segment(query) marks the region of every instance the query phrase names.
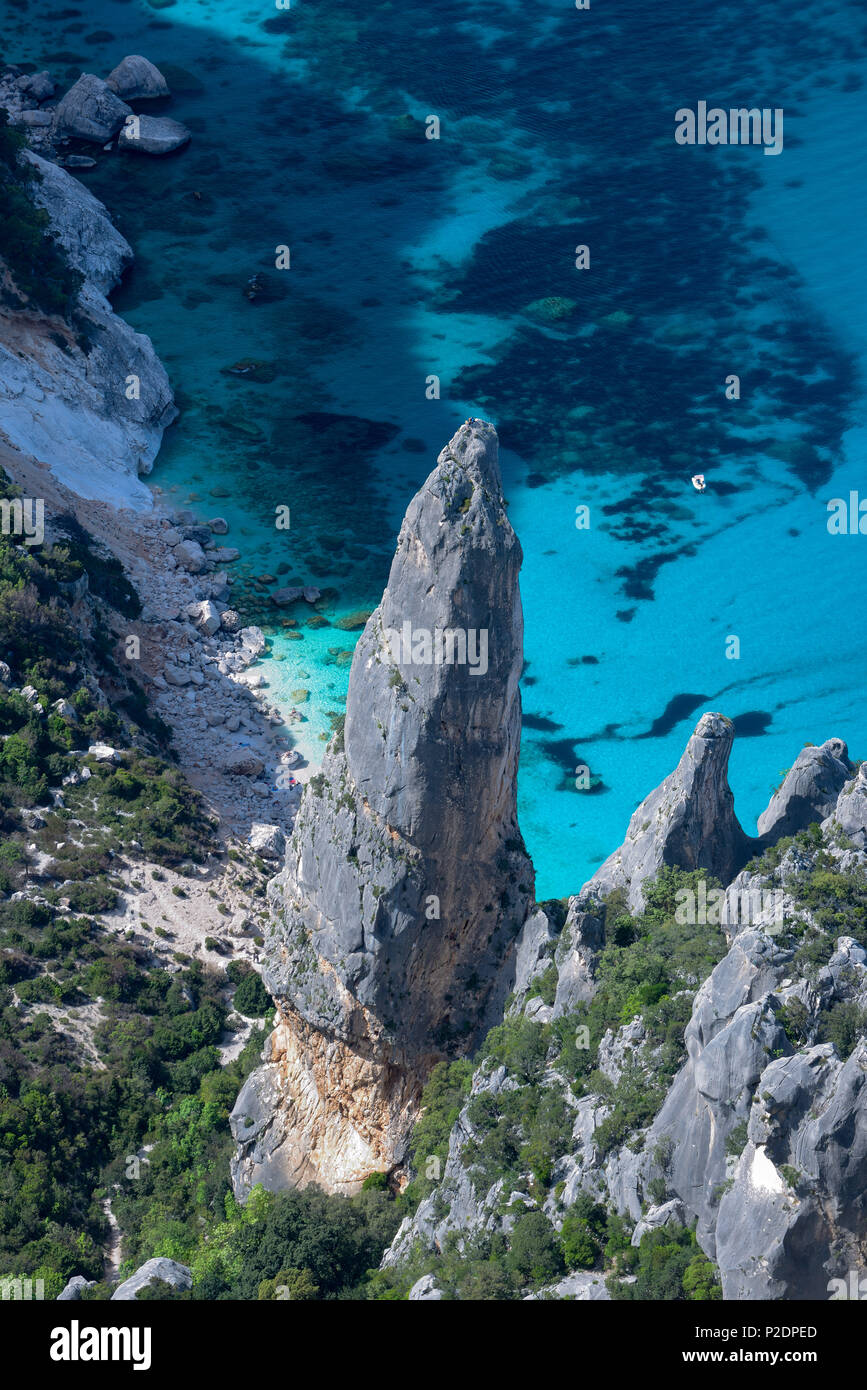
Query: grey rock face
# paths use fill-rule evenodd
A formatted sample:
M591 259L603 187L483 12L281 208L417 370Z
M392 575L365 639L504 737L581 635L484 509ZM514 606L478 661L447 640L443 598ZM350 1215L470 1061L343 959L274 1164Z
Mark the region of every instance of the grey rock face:
M135 332L114 314L102 290L116 283L130 254L128 245L111 225L104 208L69 173L33 158L44 179L35 194L50 215L52 235L65 246L74 265L87 277L77 300L81 314L89 321L87 353L71 340L63 349L51 334L34 337L32 350L26 357L0 345L0 429L12 446L46 464L61 483L85 498L111 497L115 504L149 511L153 499L138 477L150 471L164 431L177 414L166 372L146 336ZM136 393L126 394L134 380Z
M554 1006L554 1016L559 1016L573 1011L579 1003L590 1003L596 991L594 968L597 957L604 943L604 927L602 910L592 893L583 893L570 900L566 923L555 953L555 959L558 969L558 978Z
M269 953L268 985L311 1023L350 1041L358 1027L341 994L345 988L371 1014L407 1061L468 1050L483 1025L491 977L510 947L532 904L533 872L517 827L516 798L523 626L518 586L521 550L504 511L494 429L481 424L460 429L407 511L382 603L368 621L352 660L345 726L345 752L328 755L322 795L306 795L277 893L284 910ZM487 633L488 670L477 675L469 665L417 662L409 650L396 661L384 635L406 625L415 633L460 629ZM331 969L311 979L303 964L308 945Z
M642 884L656 874L663 865L676 865L687 870L703 867L726 885L745 863L754 844L743 831L735 815L732 794L727 781L727 768L734 735L732 722L716 712L703 714L675 771L644 800L632 816L624 844L609 857L584 887L603 896L620 887L626 888L630 910L638 910L643 902Z
M575 1271L555 1284L547 1286L538 1292L527 1296L523 1301L536 1301L552 1299L558 1300L591 1301L610 1301L610 1296L607 1290L603 1276L587 1272Z
M533 903L533 872L517 826L516 797L523 625L518 585L521 551L504 509L495 433L491 426L476 421L459 430L407 511L383 600L368 621L354 653L347 703L344 750L327 753L321 776L303 798L283 872L271 887L275 916L264 977L286 1020L307 1038L308 1060L316 1073L325 1063L310 1053L333 1041L344 1051L344 1072L374 1066L355 1096L366 1144L382 1145L380 1167L396 1162L406 1135L395 1130L394 1113L406 1124L424 1076L437 1059L469 1052L501 1007L502 966ZM464 659L436 661L435 633L459 630L469 638ZM341 1092L333 1051L330 1074L319 1077L320 1098L326 1110ZM413 634L405 649L392 647L387 631ZM340 1181L336 1161L329 1181Z
M514 974L514 983L512 988L515 998L514 1008L519 1010L523 1008L527 993L533 982L550 964L557 935L544 911L538 909L527 920L517 940L513 958L510 964Z
M770 997L792 952L784 952L763 933L748 931L738 936L728 953L698 990L685 1036L688 1060L676 1077L649 1132L644 1150L652 1156L662 1141L670 1151L666 1175L672 1192L677 1194L693 1218L698 1218L698 1239L706 1250L712 1250L720 1184L726 1180L726 1141L734 1129L748 1117L754 1091L762 1071L775 1053L791 1053L792 1049ZM628 1202L634 1216L641 1214L634 1196Z
M831 813L822 825L822 829L831 834L837 829L850 840L857 850L863 851L867 850L867 762L861 764L854 779L844 786Z
M725 1299L828 1299L830 1278L845 1277L851 1268L863 1275L867 1263L867 1043L863 1038L844 1063L831 1043L816 1046L803 1053L771 1062L761 1075L749 1124L749 1142L741 1157L732 1189L723 1197L717 1222L716 1245Z
M834 738L817 747L807 747L803 749L767 808L758 819L758 829L764 843L769 845L829 816L833 810L844 784L851 778L853 769L849 761L847 746L843 740Z
M132 114L131 110L102 79L92 74L83 74L61 100L56 109L56 129L60 136L77 138L101 144L111 140L120 128L126 116Z
M81 1301L83 1290L94 1286L95 1281L90 1281L82 1276L74 1276L68 1282L58 1296L56 1301Z
M670 1227L683 1227L686 1223L686 1214L682 1203L676 1197L658 1206L651 1207L636 1225L631 1238L631 1244L636 1247L640 1245L642 1237L648 1232Z
M189 1290L192 1285L192 1275L189 1268L173 1260L161 1256L147 1261L129 1278L120 1284L112 1294L111 1301L135 1301L138 1292L156 1280L166 1282L179 1291Z
M35 168L39 176L33 187L34 201L49 213L53 235L63 248L71 265L85 276L105 295L119 283L124 270L133 260L132 248L112 224L105 206L89 193L77 179L51 162L30 151L24 151L22 157Z
M39 102L47 100L55 93L55 84L48 71L43 71L20 78L19 83L20 90L33 100Z
M143 115L125 122L118 135L118 149L152 155L165 155L185 146L191 139L190 131L179 122L167 117L154 117Z
M113 69L106 80L106 85L124 101L159 98L169 96L169 89L166 79L156 66L141 55L128 55Z
M460 1250L466 1239L480 1232L504 1229L505 1222L500 1210L503 1184L501 1178L486 1191L477 1192L470 1173L464 1165L462 1151L467 1143L482 1138L469 1119L468 1103L462 1109L450 1135L447 1159L437 1190L423 1200L413 1215L405 1218L383 1258L382 1267L393 1265L410 1255L417 1243L430 1250L441 1250L448 1236L454 1237ZM473 1078L470 1100L484 1093L496 1096L502 1091L513 1090L516 1084L501 1066L491 1069L480 1069ZM525 1194L521 1194L521 1202L530 1202Z
M249 838L249 843L254 852L268 859L279 859L285 850L285 835L281 828L277 825L256 823L251 826Z
M443 1296L442 1290L437 1286L433 1275L428 1274L421 1277L413 1286L408 1295L408 1301L437 1301L442 1300Z

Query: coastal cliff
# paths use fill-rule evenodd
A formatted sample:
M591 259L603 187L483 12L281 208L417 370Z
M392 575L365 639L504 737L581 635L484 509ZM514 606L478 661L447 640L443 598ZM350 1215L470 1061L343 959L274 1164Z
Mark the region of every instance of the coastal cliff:
M417 1146L414 1183L421 1199L383 1259L386 1286L413 1287L413 1297L460 1297L494 1275L482 1252L499 1239L513 1254L531 1230L549 1297L601 1298L718 1297L741 1300L827 1298L834 1281L867 1271L867 1105L867 952L863 946L867 890L865 771L852 764L842 739L805 748L760 821L766 836L751 843L756 857L736 876L746 839L735 819L725 771L732 735L730 722L713 712L701 717L678 769L635 812L626 842L571 902L562 922L536 912L519 940L517 985L501 1028L492 1030L469 1078L440 1079L440 1091L461 1107L445 1148L430 1148L430 1128ZM688 791L701 788L701 838L682 833L697 814ZM650 807L653 831L638 855L633 830L646 824ZM783 839L776 831L792 824L798 831Z
M56 480L80 496L147 513L153 507L152 495L138 478L150 472L165 430L178 414L167 375L148 338L136 332L113 311L106 297L132 259L132 249L112 224L105 208L70 173L27 149L21 158L32 172L33 201L48 214L52 236L62 249L69 265L83 277L72 323L13 303L0 306L0 430L14 450L49 467Z
M394 1169L403 1159L422 1084L437 1060L470 1053L496 1018L505 992L503 966L533 903L533 871L518 829L516 806L523 626L518 584L521 550L504 509L495 430L476 420L458 430L406 512L385 593L359 640L352 662L344 730L303 799L284 868L271 887L273 916L265 976L280 1013L265 1067L248 1081L232 1116L240 1151L233 1174L239 1196L258 1180L275 1187L317 1181L335 1190L354 1190L371 1171ZM456 649L436 654L437 634L453 633Z

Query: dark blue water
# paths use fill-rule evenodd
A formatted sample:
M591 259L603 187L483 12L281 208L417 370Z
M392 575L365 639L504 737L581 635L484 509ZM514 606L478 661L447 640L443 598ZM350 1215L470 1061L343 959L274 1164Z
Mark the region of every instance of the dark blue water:
M183 415L165 441L153 481L208 514L225 514L244 553L247 613L273 618L253 580L263 573L325 589L324 626L273 629L272 691L287 701L309 689L305 745L315 752L342 702L356 633L336 624L379 600L402 511L443 444L469 412L493 419L500 433L511 517L525 547L526 721L520 776L521 818L543 897L572 892L619 841L635 803L673 767L702 708L721 708L739 727L730 777L748 830L802 744L841 735L858 755L865 745L863 599L867 537L828 535L826 501L867 485L864 466L866 276L857 234L865 219L865 10L855 3L814 5L800 17L780 2L729 8L624 0L578 12L566 2L321 5L104 2L50 13L33 3L10 9L5 57L45 65L64 83L83 69L106 73L125 52L143 52L167 72L174 94L169 111L193 130L192 146L167 162L106 156L86 178L136 248L137 263L115 306L153 340L175 383ZM674 111L698 104L784 108L784 151L774 158L757 149L676 146ZM268 277L272 298L250 304L241 289L255 271ZM245 357L265 364L260 382L224 373ZM273 269L277 245L291 247L291 270ZM576 767L592 770L592 791L575 790ZM274 530L279 505L291 507L291 531ZM575 269L575 246L590 245L590 269ZM590 507L590 529L576 529L576 507ZM731 373L741 378L740 400L724 395ZM427 117L439 117L440 139L425 139ZM689 484L699 470L709 482L701 496ZM431 375L442 383L439 400L425 392Z

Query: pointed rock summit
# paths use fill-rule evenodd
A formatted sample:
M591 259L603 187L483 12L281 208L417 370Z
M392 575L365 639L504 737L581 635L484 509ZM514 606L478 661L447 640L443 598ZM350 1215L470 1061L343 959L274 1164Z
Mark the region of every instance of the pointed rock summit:
M688 870L703 867L726 886L748 859L756 844L743 831L735 815L733 795L728 783L727 770L734 737L733 722L717 712L708 712L701 717L676 769L642 801L630 820L626 840L602 865L584 887L603 897L618 887L627 888L629 909L636 912L643 904L643 881L653 878L663 865L675 865Z
M516 778L520 738L523 623L518 581L522 551L504 510L496 433L490 424L471 420L458 431L406 512L384 597L364 628L352 662L343 739L337 737L303 799L282 873L271 886L273 916L265 978L279 1008L265 1066L251 1076L238 1099L232 1121L240 1147L234 1167L235 1192L243 1196L257 1180L274 1189L315 1181L332 1190L352 1191L374 1170L387 1171L400 1164L424 1079L438 1060L471 1052L501 1008L502 967L533 904L534 876L516 821Z
M842 789L853 773L846 743L839 738L832 738L821 745L804 747L766 809L758 819L758 830L765 844L774 844L781 838L792 835L814 821L828 817L834 809Z

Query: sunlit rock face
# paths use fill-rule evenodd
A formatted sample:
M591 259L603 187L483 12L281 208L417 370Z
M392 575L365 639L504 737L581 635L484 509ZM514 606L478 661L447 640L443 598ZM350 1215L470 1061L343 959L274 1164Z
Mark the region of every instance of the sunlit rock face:
M241 1145L235 1184L242 1191L257 1179L278 1187L315 1179L334 1189L351 1190L373 1169L388 1170L400 1162L424 1078L437 1060L471 1051L501 1010L507 973L502 969L533 903L533 871L516 822L516 778L520 737L523 624L518 582L522 551L504 510L495 430L475 420L460 428L406 512L383 601L368 621L355 652L350 678L343 747L331 750L302 804L282 874L272 884L273 920L265 979L279 1006L280 1022L265 1070L249 1080L236 1105L235 1131Z

